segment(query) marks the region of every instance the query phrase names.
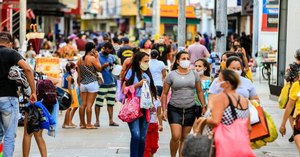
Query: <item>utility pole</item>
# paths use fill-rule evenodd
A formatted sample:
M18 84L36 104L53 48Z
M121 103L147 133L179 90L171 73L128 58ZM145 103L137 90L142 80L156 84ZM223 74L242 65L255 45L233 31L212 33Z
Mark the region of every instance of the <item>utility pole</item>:
M136 0L137 13L136 18L136 28L139 29L141 28L141 24L140 11L140 0Z
M20 46L22 47L24 42L25 42L26 38L26 16L27 4L27 0L20 0L20 35L19 33L20 39L19 38L20 42Z
M186 0L178 0L178 13L179 11L178 18L178 28L177 32L178 36L178 47L185 47L186 35L186 14L185 16L186 12L185 10L186 6Z
M253 36L252 41L253 39L252 44L252 56L253 58L258 51L258 47L259 31L259 0L253 0Z
M154 37L156 35L160 34L160 0L153 0L152 18L152 36Z
M227 29L228 25L227 16L227 0L218 0L214 2L218 3L217 4L216 7L217 5L216 24L216 30L217 32L221 32L222 36L217 37L216 41L217 47L216 46L217 52L219 52L224 53L226 50L226 43ZM217 34L218 36L218 33Z

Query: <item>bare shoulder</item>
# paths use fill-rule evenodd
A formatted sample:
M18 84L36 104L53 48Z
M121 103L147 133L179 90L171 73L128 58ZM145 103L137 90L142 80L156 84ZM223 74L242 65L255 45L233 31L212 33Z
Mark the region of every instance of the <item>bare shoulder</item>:
M244 109L247 108L248 108L249 102L249 100L247 98L240 96L240 103Z
M213 97L212 96L212 101L215 105L215 103L219 104L223 104L225 108L225 105L229 103L227 96L222 92L217 94Z

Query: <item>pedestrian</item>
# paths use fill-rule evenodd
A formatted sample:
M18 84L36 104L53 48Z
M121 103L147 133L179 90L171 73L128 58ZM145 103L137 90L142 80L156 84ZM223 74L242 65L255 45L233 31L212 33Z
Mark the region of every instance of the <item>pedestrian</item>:
M161 103L159 99L154 101L154 106L151 110L150 108L150 119L149 126L147 130L146 141L145 148L144 157L153 157L154 155L157 151L159 147L158 140L159 142L159 132L163 131L163 125L161 115Z
M195 61L195 65L194 70L196 74L200 76L202 90L204 95L205 103L204 105L208 104L208 99L209 95L208 91L211 84L212 80L210 73L210 65L206 59L202 58L199 59ZM197 113L196 114L196 118L198 118L201 116L202 110L202 106L203 106L198 98L198 94L196 89L194 89L194 93L195 101L197 107L196 112L199 112ZM193 130L195 130L197 126L197 125L194 124L193 126Z
M190 58L188 52L182 51L177 53L175 62L174 63L172 71L168 74L164 82L163 89L162 100L163 120L168 120L171 130L171 136L170 145L171 157L175 157L178 150L179 150L179 156L182 156L181 152L182 148L185 138L190 132L195 120L196 116L197 116L195 110L196 107L194 99L194 89L197 89L198 97L203 105L204 111L206 106L204 99L203 92L201 88L200 76L193 71L189 69L190 65ZM167 104L167 96L171 87L172 91L171 98L169 104Z
M116 94L116 86L114 77L112 73L113 66L116 62L114 56L110 54L113 50L113 46L111 43L107 42L108 43L105 43L102 50L99 54L99 61L102 67L102 71L101 72L103 79L103 84L100 85L96 100L95 111L96 118L96 122L93 126L100 127L99 114L100 116L100 108L104 106L104 101L106 98L107 105L107 109L109 116L109 126L119 126L118 124L113 121L113 108L115 104Z
M142 51L147 53L150 54L151 52L152 43L151 42L149 39L143 39L140 43L140 47Z
M27 64L29 64L32 69L35 69L35 59L36 53L33 48L32 44L29 44L27 47L27 52L26 50L25 56Z
M17 131L19 111L19 106L17 86L17 82L9 79L8 76L11 66L18 66L23 69L25 75L29 84L31 90L31 94L29 98L30 103L35 103L37 99L35 86L33 72L30 67L19 53L11 48L12 44L12 39L10 34L6 32L0 32L0 66L1 64L0 73L0 105L1 121L0 119L1 132L3 132L4 137L3 141L4 145L3 150L3 157L12 157L14 150L15 139ZM2 144L2 137L0 141Z
M293 84L299 80L300 62L300 49L296 51L295 56L295 62L288 67L287 73L285 77L286 83L290 84L289 91L290 95ZM297 106L295 105L293 105L292 111L286 111L287 109L286 107L285 113L286 112L290 112L289 121L292 128L293 130L294 128L294 117L295 119L294 113L296 112L295 110ZM294 134L289 138L289 142L293 142L294 140Z
M78 51L73 45L73 43L71 39L65 39L66 45L58 49L58 51L60 58L62 58L66 59L70 61L73 61L74 59L74 57L76 57L78 53Z
M159 54L157 50L152 50L151 53L151 60L149 62L149 68L153 78L155 86L156 86L157 94L159 100L162 94L163 84L163 80L165 79L167 71L163 62L157 59Z
M212 115L207 118L200 118L197 122L197 124L201 123L202 121L212 127L216 127L220 124L227 125L232 125L236 119L243 119L248 121L247 127L239 127L247 130L240 130L241 132L240 136L248 136L244 138L249 138L249 134L251 130L251 126L249 121L250 115L248 104L248 99L238 94L237 89L240 84L240 79L239 75L235 72L228 69L226 69L221 71L219 76L218 83L223 90L221 92L211 99L213 105L212 110ZM250 153L254 155L252 152L245 151L247 152L240 151L241 149L245 150L247 148L241 148L231 147L223 143L219 143L218 146L232 149L228 152L233 152L234 154L230 153L226 154L221 154L221 156L227 156L225 157L233 156L237 156L237 151L241 154L238 156L246 156L242 153ZM251 151L250 142L247 142L249 149L247 149ZM216 147L216 151L217 150L221 148ZM232 129L236 129L233 126ZM227 136L222 138L228 138ZM232 141L233 143L236 141ZM218 156L218 151L217 154Z
M77 109L79 105L78 97L77 94L75 84L74 75L76 71L76 67L75 63L71 62L70 62L66 64L66 71L63 77L63 88L67 90L71 94L72 98L72 103L70 107L66 110L64 122L62 126L62 128L67 128L65 129L74 128L77 126L72 122L72 120Z
M158 51L159 53L158 60L163 61L166 67L167 65L168 67L168 59L171 63L172 61L172 54L170 45L168 45L166 44L167 40L166 41L166 36L162 36L159 40L158 43L153 44L152 49L152 50L154 49Z
M129 86L134 86L136 90L136 95L139 99L141 97L142 87L144 82L148 82L147 83L150 88L151 95L155 97L157 95L153 79L151 73L149 69L149 55L144 52L137 52L132 60L132 64L131 69L129 69L125 77L125 80L124 85L128 87ZM143 114L141 117L136 119L128 124L131 133L130 152L130 157L143 157L144 155L145 145L146 135L150 119L148 119L146 115L148 111L144 109L140 109Z
M130 46L129 43L129 38L125 37L124 37L120 40L122 40L122 46L119 50L117 54L121 61L122 66L123 64L126 59L127 58L128 58L132 57L133 53L132 49L134 48Z
M98 74L96 73L102 70L102 68L98 59L98 53L96 50L95 44L91 42L88 42L85 46L85 54L82 58L81 57L77 63L78 69L78 76L80 92L82 103L80 107L79 113L80 117L80 128L85 129L96 129L96 127L95 126L91 124L92 112L92 107L93 105L98 92L99 87L97 79ZM87 120L87 124L85 121L85 113L86 111Z
M209 58L210 56L209 52L205 46L201 44L200 43L200 38L199 36L195 36L194 40L195 40L194 44L190 45L188 48L188 53L190 54L191 68L194 68L194 65L195 61L201 58Z
M138 52L140 52L140 49L135 47L132 49L132 51L133 53L131 57L126 58L122 65L122 70L119 76L119 78L122 82L123 80L124 79L127 72L131 67L132 63L132 59L133 59L135 54Z
M259 102L260 101L255 88L254 84L248 79L244 77L243 73L244 73L241 59L240 58L235 56L232 56L228 58L226 62L226 68L233 70L240 76L240 79L241 83L236 90L237 93L242 96L250 100L255 100ZM209 92L210 96L209 95L209 100L217 94L223 91L223 89L219 86L218 82L217 84L219 78L216 78L212 83L208 92ZM210 105L209 107L211 107Z

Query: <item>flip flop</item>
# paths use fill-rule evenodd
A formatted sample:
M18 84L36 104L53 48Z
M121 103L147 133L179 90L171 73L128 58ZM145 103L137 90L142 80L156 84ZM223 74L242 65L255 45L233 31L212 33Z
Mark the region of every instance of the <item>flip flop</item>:
M118 126L120 125L114 122L108 125L111 126Z
M96 127L100 127L100 125L97 121L94 125Z
M91 126L87 126L84 128L89 129L98 129L98 128L92 125Z
M80 128L81 129L86 129L86 126L81 125Z

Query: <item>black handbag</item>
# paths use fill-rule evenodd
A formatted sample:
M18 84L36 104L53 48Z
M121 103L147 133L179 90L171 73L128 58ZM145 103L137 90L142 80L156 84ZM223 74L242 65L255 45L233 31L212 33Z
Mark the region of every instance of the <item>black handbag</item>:
M201 135L204 127L205 126L205 122L203 120L197 127L198 131L195 131L197 132L193 134L189 134L186 138L185 142L183 146L182 155L185 157L215 157L215 148L213 135L212 131L209 135Z

